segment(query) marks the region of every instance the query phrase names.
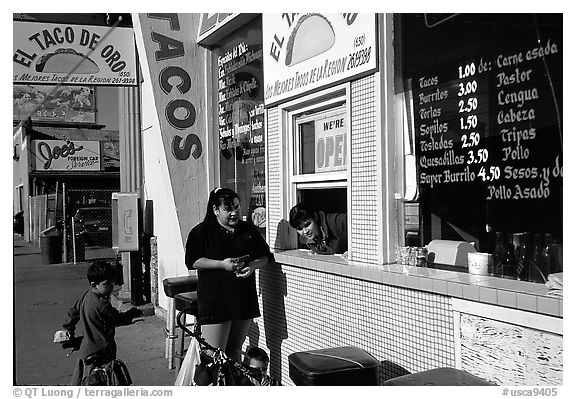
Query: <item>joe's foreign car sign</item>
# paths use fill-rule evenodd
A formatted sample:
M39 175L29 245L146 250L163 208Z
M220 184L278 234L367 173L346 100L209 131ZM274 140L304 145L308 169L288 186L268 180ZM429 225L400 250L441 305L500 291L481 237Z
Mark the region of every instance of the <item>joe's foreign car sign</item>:
M35 152L35 169L38 171L99 171L101 168L100 145L100 141L81 141L59 140L33 140L32 145Z

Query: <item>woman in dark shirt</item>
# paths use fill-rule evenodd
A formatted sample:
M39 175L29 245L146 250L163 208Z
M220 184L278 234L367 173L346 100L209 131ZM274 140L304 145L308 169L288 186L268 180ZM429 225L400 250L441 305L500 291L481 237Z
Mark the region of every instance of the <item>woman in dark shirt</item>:
M273 258L268 245L254 226L242 220L238 195L232 190L225 188L217 188L210 193L205 219L190 231L186 245L185 262L188 269L198 269L198 317L202 325L202 335L213 346L222 348L228 356L237 361L241 361L241 349L253 318L260 316L254 271L267 265ZM243 261L238 258L249 255L249 260Z

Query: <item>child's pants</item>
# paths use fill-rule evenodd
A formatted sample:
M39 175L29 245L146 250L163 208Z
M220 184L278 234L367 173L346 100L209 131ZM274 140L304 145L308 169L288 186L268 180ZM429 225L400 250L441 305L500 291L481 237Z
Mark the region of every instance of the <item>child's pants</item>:
M69 385L74 386L81 386L84 374L84 363L82 359L78 358Z

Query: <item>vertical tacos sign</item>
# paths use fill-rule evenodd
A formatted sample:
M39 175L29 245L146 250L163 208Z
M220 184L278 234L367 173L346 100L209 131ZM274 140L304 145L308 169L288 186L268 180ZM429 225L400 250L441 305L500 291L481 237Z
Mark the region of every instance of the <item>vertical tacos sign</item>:
M354 76L374 70L377 66L376 27L376 15L351 13L333 14L310 13L306 14L291 13L263 14L265 101L267 106L317 88L347 80Z
M195 13L141 13L132 14L138 49L145 81L149 82L152 95L145 98L147 105L152 105L155 109L166 157L171 186L183 240L187 237L190 228L202 220L208 187L205 142L205 113L206 105L205 66L207 51L198 47L195 42L200 15Z
M54 24L23 22L13 22L13 83L40 84L60 84L119 85L125 86L137 84L135 44L133 32L131 28Z

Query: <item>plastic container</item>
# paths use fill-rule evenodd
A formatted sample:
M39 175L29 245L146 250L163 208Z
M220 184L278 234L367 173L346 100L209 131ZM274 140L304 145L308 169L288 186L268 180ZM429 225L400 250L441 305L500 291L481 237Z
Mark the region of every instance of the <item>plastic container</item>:
M442 367L421 372L398 377L390 379L384 382L384 386L483 386L494 385L485 380L475 376L468 372L453 368L447 367Z
M288 358L289 366L289 376L294 383L299 386L373 386L378 385L380 362L369 353L359 348L352 346L348 346L292 353Z
M59 230L54 226L52 226L40 232L40 246L42 257L43 263L47 264L51 264L62 263L62 236Z

